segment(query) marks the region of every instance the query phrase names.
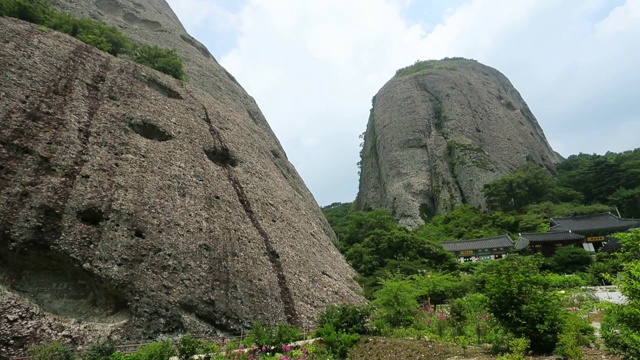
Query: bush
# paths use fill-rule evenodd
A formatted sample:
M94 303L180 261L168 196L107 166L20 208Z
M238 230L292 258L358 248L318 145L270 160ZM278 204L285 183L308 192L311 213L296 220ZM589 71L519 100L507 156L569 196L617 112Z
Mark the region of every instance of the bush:
M365 334L367 331L366 324L368 319L372 312L372 307L367 305L358 305L342 304L338 306L329 306L319 314L318 321L318 325L321 327L326 324L330 324L339 331L350 333Z
M182 61L174 49L164 49L150 45L137 45L133 43L121 32L116 28L89 18L78 19L68 14L60 12L51 6L48 0L0 0L0 16L9 16L40 25L65 33L114 56L127 55L134 61L169 75L180 80L186 80Z
M163 49L153 45L142 44L134 47L130 55L132 60L136 62L162 72L180 80L185 80L185 75L182 62L174 49Z
M116 352L115 343L107 340L92 344L88 347L87 351L83 354L82 359L85 360L101 360L108 359L112 354Z
M58 342L52 342L54 343L43 345L29 347L28 351L29 357L33 360L73 360L75 356L75 352L73 349Z
M302 339L302 334L300 330L293 326L285 323L279 324L274 328L265 326L263 323L258 322L254 324L252 329L249 331L247 341L260 347L264 346L278 349L285 345L289 344Z
M322 342L326 345L329 352L333 355L340 359L347 358L347 354L350 348L351 348L356 344L359 339L359 335L355 334L349 334L336 330L331 324L326 324L316 331L317 335L322 338Z
M419 311L419 306L417 300L418 293L412 282L405 280L390 279L382 281L383 287L375 295L374 305L378 308L373 316L384 321L392 326L404 326L409 325L413 322L414 316Z
M622 250L618 255L623 263L622 268L620 290L628 298L627 305L610 305L605 314L601 333L607 347L612 350L623 354L627 359L640 359L640 235L640 229L633 229L626 233L621 233L613 235L622 241Z
M198 349L201 345L201 343L198 339L194 338L188 334L186 334L179 339L178 346L178 354L181 360L186 360L190 358L197 353Z
M514 255L493 264L490 275L486 279L485 294L489 300L488 306L493 315L505 328L508 332L512 333L517 337L523 337L529 339L533 350L539 352L550 352L555 348L561 328L562 323L560 307L560 300L554 292L548 290L544 277L540 274L537 265L530 259Z
M583 319L577 314L572 312L565 315L564 325L555 350L554 349L555 354L565 359L576 360L582 359L583 355L581 346L590 346L595 340L594 329L587 320Z
M557 273L574 273L584 271L592 264L593 260L591 255L587 251L580 247L565 246L558 248L553 256L545 261L544 266L550 270Z
M169 341L162 342L152 343L143 347L136 352L137 357L134 358L137 360L167 360L171 357L176 355L176 351L172 345Z
M508 343L509 353L502 356L498 357L498 360L524 360L525 353L529 347L530 343L529 339L525 338L513 338Z

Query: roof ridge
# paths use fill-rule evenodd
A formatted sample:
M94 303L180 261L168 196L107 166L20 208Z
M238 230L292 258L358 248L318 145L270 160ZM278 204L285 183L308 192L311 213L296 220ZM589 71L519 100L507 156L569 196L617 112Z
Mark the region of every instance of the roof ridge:
M624 219L613 214L609 211L609 212L595 214L581 215L572 216L564 217L553 217L549 219L553 221L557 219L562 219L562 220L566 219L587 218L598 217L606 215L608 215L611 217L618 219Z
M444 241L440 242L442 243L447 243L460 242L477 241L488 240L500 238L505 237L513 241L509 235L510 234L504 234L496 236L482 238L466 239L461 239Z

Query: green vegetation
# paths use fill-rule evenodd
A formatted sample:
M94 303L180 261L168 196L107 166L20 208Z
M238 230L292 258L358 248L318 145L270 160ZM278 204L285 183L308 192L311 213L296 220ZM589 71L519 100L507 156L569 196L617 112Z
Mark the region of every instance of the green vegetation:
M156 46L133 43L116 28L88 18L78 19L70 15L57 10L46 0L0 0L0 16L13 17L39 25L38 29L51 29L65 33L114 56L125 56L134 61L169 75L180 80L186 80L182 62L174 49L163 49Z
M486 197L489 208L493 210L510 211L520 211L529 205L546 201L557 203L571 203L579 205L591 205L608 204L609 208L617 207L625 217L640 217L640 149L618 153L608 153L604 155L588 155L582 154L571 156L557 166L557 178L553 177L536 165L528 163L505 176L485 185L483 191Z
M50 344L30 347L28 351L29 357L34 360L73 360L75 357L75 352L73 349L58 342L55 342Z
M616 207L625 209L624 216L635 216L638 172L637 162L639 150L618 154L571 157L568 165L559 166L555 177L535 164L527 164L486 186L484 191L492 211L483 211L470 206L460 206L448 213L425 218L425 225L414 231L401 228L389 212L381 209L356 212L350 203L336 203L322 209L338 237L337 246L360 275L357 279L364 288L366 297L371 300L370 312L346 313L347 309L329 308L323 320L338 338L338 333L399 338L427 339L458 344L463 350L475 345L488 344L503 359L523 359L527 352L555 354L566 359L582 359L585 347L593 346L596 339L590 323L591 313L602 308L583 286L617 283L616 274L622 272L621 287L631 301L631 306L609 306L603 332L607 346L631 358L639 357L640 291L639 243L640 231L615 235L625 240L626 251L620 254L598 253L595 257L579 247L561 247L550 257L511 254L504 260L482 263L457 264L438 246L442 241L496 236L506 233L517 239L518 233L548 231L550 217L566 217L615 211ZM608 178L608 171L615 175L614 185L592 190L589 185ZM353 327L340 322L343 317L358 325Z
M624 305L610 305L606 311L606 315L602 324L602 336L608 348L622 354L628 359L635 359L640 358L640 229L634 229L628 233L616 234L618 238L622 240L623 244L622 252L616 254L622 264L620 287L622 293L627 296L628 302Z
M437 71L446 70L453 71L457 70L460 64L469 60L463 58L457 57L452 58L445 58L442 60L438 60L416 61L413 65L402 68L396 71L396 76L404 76L421 74L432 71Z
M549 200L548 191L551 187L553 182L553 178L536 164L527 163L511 173L484 186L483 191L486 198L488 207L493 210L508 211L520 210L529 205L542 201Z
M538 265L528 257L510 256L502 261L495 262L487 271L486 282L484 286L484 293L488 299L488 309L498 321L507 331L517 337L527 338L531 341L532 350L540 352L550 352L555 348L562 325L560 298L553 291L549 291L549 282L540 272Z
M584 272L593 262L593 258L587 251L580 247L565 246L557 249L554 255L550 258L546 259L545 263L543 267L557 273L569 273Z

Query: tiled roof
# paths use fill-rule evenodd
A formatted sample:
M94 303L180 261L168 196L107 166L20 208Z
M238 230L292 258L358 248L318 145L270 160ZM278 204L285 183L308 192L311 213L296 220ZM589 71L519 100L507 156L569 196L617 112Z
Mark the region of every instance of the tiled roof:
M567 231L562 232L533 233L520 234L518 241L515 247L517 251L526 247L532 243L546 242L565 241L572 241L583 240L585 236Z
M601 252L613 252L617 251L621 248L622 244L619 238L608 237L606 238L607 244L600 249Z
M578 216L563 218L552 218L551 220L552 226L549 232L561 232L565 231L580 232L584 232L602 230L610 230L619 231L626 230L631 228L640 227L640 219L628 219L617 217L609 212L595 215Z
M508 247L509 248L514 246L512 239L507 235L500 235L500 236L485 238L465 240L449 241L443 242L441 243L445 250L450 252L454 252L468 250L476 250Z

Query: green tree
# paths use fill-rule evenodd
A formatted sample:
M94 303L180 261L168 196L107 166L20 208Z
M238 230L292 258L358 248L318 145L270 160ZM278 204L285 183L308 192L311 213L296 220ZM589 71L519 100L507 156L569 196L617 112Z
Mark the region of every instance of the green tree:
M549 194L550 190L554 184L554 180L550 175L537 165L531 163L527 163L503 177L485 185L482 189L490 209L506 211L519 210L530 204L543 201Z
M445 302L461 298L468 294L472 289L471 278L462 276L455 274L446 274L433 272L423 275L414 275L409 278L414 281L416 290L420 300L425 304L428 299L432 305L444 304Z
M592 256L585 250L581 247L564 246L557 249L554 255L545 262L546 268L557 273L573 273L585 271L593 262Z
M619 189L608 197L608 203L609 203L617 207L620 212L626 217L632 217L636 218L640 217L640 187L633 189Z
M495 262L486 268L487 273L484 293L487 297L489 309L497 320L509 331L517 337L525 337L531 341L532 350L539 352L550 352L555 348L562 325L560 300L554 291L549 291L544 277L539 271L538 265L530 258L513 255L503 260Z
M377 309L374 316L384 321L390 325L395 327L408 325L412 323L414 316L420 308L417 299L419 293L411 281L394 278L382 281L382 288L376 292L373 304Z

